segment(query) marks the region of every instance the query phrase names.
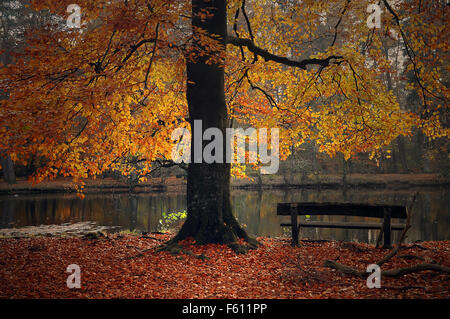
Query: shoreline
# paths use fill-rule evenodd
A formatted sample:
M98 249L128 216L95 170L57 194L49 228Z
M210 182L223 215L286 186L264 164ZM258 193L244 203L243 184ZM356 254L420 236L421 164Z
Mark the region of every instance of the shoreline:
M321 189L361 188L374 189L401 189L419 187L423 188L430 187L435 188L446 187L450 184L448 179L436 174L348 174L344 181L342 175L335 174L306 176L295 174L288 177L279 175L263 175L259 178L247 179L249 178L240 179L232 178L231 189L252 190L259 190L308 189L316 188ZM83 193L87 194L104 193L151 193L174 192L182 192L186 190L186 179L182 177L170 176L171 177L151 178L135 185L111 178L93 179L86 180ZM0 195L59 193L77 193L76 186L69 178L58 178L51 181L45 181L35 185L24 179L18 179L16 184L8 184L0 179Z

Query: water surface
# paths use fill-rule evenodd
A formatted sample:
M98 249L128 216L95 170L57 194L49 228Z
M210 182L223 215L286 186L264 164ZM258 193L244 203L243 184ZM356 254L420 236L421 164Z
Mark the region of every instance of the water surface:
M120 229L152 232L161 230L162 214L186 210L186 197L184 193L131 194L87 194L83 200L72 194L59 194L4 196L0 198L0 228L16 228L33 225L49 225L93 221L102 226L120 226ZM276 203L281 202L344 202L409 205L415 192L419 191L412 213L412 227L408 233L407 241L426 240L445 240L450 238L450 221L448 191L442 188L429 188L420 190L371 190L367 189L329 190L308 189L253 191L233 190L232 201L234 213L240 223L244 225L250 234L258 236L289 236L290 230L279 225L286 217L276 216ZM379 230L316 229L309 228L301 230L301 238L353 241L375 243ZM323 216L312 216L312 220L337 221L380 221L376 219L359 217ZM398 232L394 232L394 241Z

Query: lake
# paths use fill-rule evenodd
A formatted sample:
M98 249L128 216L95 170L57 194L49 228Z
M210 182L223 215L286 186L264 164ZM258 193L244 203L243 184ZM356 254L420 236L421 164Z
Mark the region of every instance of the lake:
M232 199L234 213L238 220L250 234L257 236L290 236L290 228L281 228L279 224L287 217L276 216L276 203L281 202L347 202L377 204L399 204L408 205L416 191L418 195L412 213L412 227L408 233L407 242L450 239L450 222L448 190L444 188L427 188L425 189L406 189L398 190L376 189L319 190L314 189L270 190L257 191L233 190ZM186 209L186 196L182 193L163 193L146 194L87 194L83 200L72 194L56 194L5 196L0 197L0 228L18 228L26 226L53 225L91 221L103 226L120 226L116 229L153 232L161 230L163 214L178 212ZM323 239L375 243L379 230L318 229L309 228L299 230L302 239ZM311 220L338 221L380 221L361 217L313 216ZM400 232L393 232L394 241Z

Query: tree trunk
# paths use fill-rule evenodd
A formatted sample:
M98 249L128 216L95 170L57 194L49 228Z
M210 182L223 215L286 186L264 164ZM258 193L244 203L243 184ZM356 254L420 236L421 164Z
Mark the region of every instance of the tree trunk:
M14 184L16 183L16 179L14 169L14 165L9 155L0 158L3 173L3 177L6 182L10 184Z
M405 142L404 137L400 135L397 139L397 143L399 154L401 164L402 168L402 172L410 172L410 170L408 166L406 154Z
M14 170L14 165L9 155L4 153L0 158L0 163L2 167L3 177L6 182L10 184L16 184L16 178ZM5 51L0 56L0 60L2 64L6 66L12 62L12 58L10 45L4 38L1 44L0 49ZM8 99L8 93L0 91L0 100Z
M196 54L195 61L187 60L187 98L192 135L191 150L191 162L188 167L187 184L187 219L174 239L175 242L190 237L195 239L197 244L218 243L236 245L237 238L250 239L232 214L230 194L230 164L225 163L225 146L226 128L230 126L230 122L225 101L224 82L224 69L222 64L206 64L207 57ZM226 31L226 0L192 0L192 25L204 29L210 34L219 35L225 51ZM202 152L195 149L195 140L202 140L203 133L207 128L219 128L222 132L224 151L223 163L204 163ZM203 9L211 13L212 17L201 20L198 13ZM202 129L197 132L195 126L195 120L201 120ZM202 150L210 141L202 141ZM197 54L202 48L197 44L195 49ZM197 30L193 29L194 35Z

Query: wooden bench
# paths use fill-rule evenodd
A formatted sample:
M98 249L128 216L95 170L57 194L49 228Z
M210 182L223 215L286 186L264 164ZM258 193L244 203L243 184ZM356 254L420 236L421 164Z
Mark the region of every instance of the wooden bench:
M277 203L277 215L286 216L291 216L291 223L281 223L280 226L288 226L292 227L292 245L297 247L300 227L336 228L357 229L380 229L383 233L384 241L383 248L391 248L391 230L402 230L406 226L403 224L391 224L391 218L405 219L407 216L406 211L406 207L395 205L375 205L347 203ZM307 221L299 223L297 217L302 215L308 215L312 216L323 215L357 216L382 218L384 222L376 223L335 222Z

